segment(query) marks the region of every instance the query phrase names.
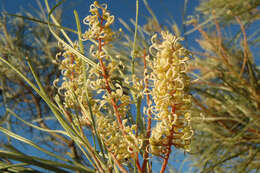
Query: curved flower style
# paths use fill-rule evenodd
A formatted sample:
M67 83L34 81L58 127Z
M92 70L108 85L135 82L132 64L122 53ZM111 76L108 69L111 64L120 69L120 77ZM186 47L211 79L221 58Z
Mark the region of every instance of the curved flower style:
M111 41L113 37L114 34L111 29L110 26L114 21L114 16L111 16L109 12L107 10L107 5L105 4L100 4L96 1L90 6L90 10L89 11L93 14L84 18L83 23L89 26L89 29L83 35L83 39L86 40L92 39L96 40L98 39L102 39L106 41ZM102 13L100 15L100 9Z
M64 104L65 108L77 110L79 107L79 102L84 105L87 105L86 96L87 86L84 79L84 72L85 68L84 64L80 58L69 50L65 48L65 49L64 53L58 53L56 59L60 62L59 67L61 71L62 75L62 82L60 87L57 86L58 82L60 81L59 78L54 81L54 87L55 85L58 89L59 94L64 96ZM76 43L74 46L75 50L79 47ZM64 56L62 60L59 60L59 59L61 55Z
M98 130L99 133L104 143L107 147L108 151L116 157L116 159L122 163L127 161L136 153L138 153L142 146L142 139L138 138L136 138L136 136L133 132L137 130L137 127L134 125L130 127L131 126L126 126L127 121L126 119L124 120L125 130L127 134L127 135L123 136L119 133L120 131L119 127L116 122L111 119L108 118L103 116L104 117L99 117L97 122Z

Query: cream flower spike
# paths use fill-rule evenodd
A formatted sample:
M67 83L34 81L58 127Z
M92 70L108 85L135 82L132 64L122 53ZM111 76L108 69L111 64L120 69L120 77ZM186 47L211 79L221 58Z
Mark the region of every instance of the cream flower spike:
M149 139L151 152L156 155L164 156L166 153L171 151L171 147L172 145L178 148L182 148L188 152L190 142L193 132L190 126L190 116L187 116L188 110L190 103L190 96L187 92L187 86L189 86L188 76L185 74L187 71L187 66L186 62L190 54L179 42L183 38L176 37L167 31L163 31L161 34L162 41L161 43L157 41L157 35L152 36L151 40L152 44L149 50L155 57L152 69L153 83L153 89L151 94L155 104L156 113L155 118L158 121L155 127L153 128L151 138Z
M104 46L114 46L110 43L116 36L110 27L114 22L115 18L111 15L107 9L107 5L98 3L96 0L90 7L91 14L86 17L83 21L88 27L87 31L83 35L83 40L91 40L92 44L89 49L89 52L93 59L97 61L102 73L98 72L92 67L89 71L89 79L91 76L91 81L89 82L91 89L100 98L96 98L97 108L97 112L101 112L96 116L97 130L104 144L107 148L108 152L121 162L128 162L131 158L135 160L135 155L141 150L143 139L142 135L137 136L137 128L135 124L128 123L127 116L131 102L131 98L128 93L124 93L122 84L112 78L119 73L119 67L122 62L113 60ZM94 39L96 43L92 43Z

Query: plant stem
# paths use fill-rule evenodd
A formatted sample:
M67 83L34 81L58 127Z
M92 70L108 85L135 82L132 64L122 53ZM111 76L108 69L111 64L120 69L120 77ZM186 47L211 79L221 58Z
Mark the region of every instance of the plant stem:
M104 63L102 58L99 57L99 60L100 66L102 70L102 76L104 77L105 81L105 86L106 90L111 96L112 92L111 88L109 84L109 75L107 74L107 70ZM112 105L117 118L118 123L121 131L124 137L125 136L126 136L125 128L122 122L121 116L118 110L118 106L119 107L116 103L115 99L113 98L111 98L111 103ZM102 43L102 38L98 38L98 53L100 54L102 51L103 44ZM138 153L137 156L135 155L132 156L133 159L136 160L136 164L139 171L140 172L141 172L141 168L138 159ZM117 159L116 161L113 155L113 158L118 166L123 173L124 171L122 169L123 167L119 161ZM100 20L101 27L100 32L102 32L103 28L103 20L104 22L103 16L99 16Z
M149 139L151 134L151 110L149 108L151 104L151 100L150 99L149 94L146 95L146 100L148 108L148 119L146 133L146 138ZM146 170L146 166L148 161L147 159L149 155L149 154L146 149L143 155L143 159L144 159L142 166L142 172L145 172ZM143 54L144 63L144 67L145 71L147 69L146 60L146 50L144 50L144 56ZM147 92L149 87L148 83L148 79L146 78L147 74L143 74L145 75L145 89ZM149 140L146 140L144 145L145 147L146 148L149 144Z
M169 141L167 145L167 152L164 158L164 161L161 168L160 173L164 173L165 170L167 166L170 154L171 154L171 149L172 141L174 132L174 128L173 126L170 132L170 136L168 138L170 139L168 139ZM174 115L175 111L175 105L172 105L172 115Z

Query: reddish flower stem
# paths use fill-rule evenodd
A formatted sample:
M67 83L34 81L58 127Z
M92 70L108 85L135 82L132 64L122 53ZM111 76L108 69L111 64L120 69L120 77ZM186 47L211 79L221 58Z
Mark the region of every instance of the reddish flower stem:
M139 173L142 173L142 169L140 163L139 162L138 153L135 154L136 161L135 162Z
M164 173L165 170L167 166L169 158L171 151L171 146L170 144L167 148L167 152L165 158L164 156L164 161L161 168L160 173Z
M244 71L246 63L248 60L248 55L249 49L248 51L247 37L245 29L241 20L238 16L235 16L236 21L239 23L242 33L244 38L243 39L244 55L244 58L242 66L240 73L240 77L241 77Z
M126 136L125 128L122 122L121 115L120 115L118 110L119 106L116 103L115 99L113 98L111 98L111 102L115 113L117 118L118 123L121 131L124 137L125 136ZM112 91L109 84L109 74L108 76L107 71L103 61L102 58L99 58L99 62L102 70L103 75L102 73L103 78L104 76L105 82L105 87L108 93L111 95ZM102 48L104 45L104 43L101 38L98 38L98 52L101 53L102 49ZM133 155L132 157L135 161L136 159L136 164L139 172L141 172L141 167L139 163L138 154L135 155L137 156ZM115 157L114 159L122 172L126 172L123 170L125 170L118 160L115 160ZM101 27L100 30L101 33L103 29L103 21L104 21L103 17L99 15Z
M107 86L105 86L108 93L111 94L112 92L112 91L109 85L109 77L107 73L106 68L104 64L102 59L100 58L99 57L99 61L103 74L102 74L105 80L105 85ZM112 98L111 97L111 102L119 124L121 131L123 134L124 136L125 134L124 127L121 119L121 115L119 114L118 107L114 99ZM100 38L98 38L98 52L100 53L102 50L102 45L103 47L102 40L101 38ZM100 27L100 32L102 32L103 28L103 22L104 20L102 16L99 16L100 20L101 28Z
M166 154L164 158L164 161L161 168L160 173L164 173L164 172L166 169L168 163L169 157L171 153L171 148L172 142L174 131L174 126L173 126L170 132L170 136L167 138L169 138L168 147L167 145L167 150ZM176 109L175 105L172 105L172 116L175 112L175 107Z
M152 110L148 109L148 119L146 133L146 138L149 139L151 134L151 111ZM142 172L146 172L146 169L148 160L147 158L149 157L149 153L145 150L143 156L143 161L144 159L142 166ZM144 64L144 69L147 69L146 60L146 50L144 50L144 56L143 54ZM148 93L146 96L146 101L148 106L150 105L151 101ZM146 78L144 82L145 82L145 90L147 91L149 87L148 83L148 79ZM146 140L144 146L146 148L149 144L149 140ZM145 76L148 74L144 74Z
M120 169L122 173L127 173L127 171L122 165L119 161L119 160L116 159L115 155L111 152L110 151L112 158L117 165L119 169Z

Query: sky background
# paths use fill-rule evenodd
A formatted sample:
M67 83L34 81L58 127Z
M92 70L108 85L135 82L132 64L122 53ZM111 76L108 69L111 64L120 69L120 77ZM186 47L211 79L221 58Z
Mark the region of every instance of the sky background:
M161 24L167 25L170 22L175 21L180 28L182 25L182 17L184 4L184 0L147 0L150 6L157 17ZM114 25L116 28L123 27L117 19L120 18L129 23L130 19L135 19L135 0L101 0L98 2L108 4L109 11L111 12L111 15L115 15L116 20ZM64 25L76 28L75 25L73 10L77 10L81 21L88 15L89 5L95 1L91 0L67 0L63 5L64 14L63 15ZM36 0L0 0L0 11L4 10L9 13L13 14L18 12L22 12L29 10L33 11L33 9L39 10ZM147 16L150 16L144 5L142 0L139 0L140 3L139 23L141 25L145 24ZM199 0L188 0L186 14L186 16L193 14L195 8L198 4ZM40 4L44 4L44 0L39 0ZM49 0L50 3L55 1L53 0Z
M184 4L184 0L147 0L150 6L154 12L161 24L167 25L173 21L177 23L180 28L182 25L182 17ZM117 19L118 17L122 18L125 22L129 23L131 19L135 20L135 7L136 5L134 0L104 0L99 2L104 2L108 4L109 11L111 12L111 15L114 15L116 20L114 26L116 28L124 28ZM67 0L63 5L63 25L70 28L76 29L73 11L77 10L82 24L82 19L89 14L89 5L94 2L90 0ZM0 0L0 12L4 11L11 14L15 14L19 12L25 15L25 11L29 11L33 13L39 9L36 0ZM146 23L146 17L150 16L144 5L142 0L139 0L140 4L139 19L139 24L142 25ZM198 0L189 0L187 6L187 11L186 16L193 14L195 6L198 5ZM30 149L30 153L37 156L41 156L41 153L31 147L26 147L22 146L19 148L23 151L28 153L29 148ZM184 159L185 157L182 151L181 151L174 156L175 163L172 163L177 167L181 164L181 160L176 166L176 160L180 160ZM191 45L196 46L194 39L192 39L196 37L193 35L189 35L188 41ZM184 165L183 173L188 168L187 165ZM44 0L39 1L45 8L44 4ZM83 32L87 28L82 25ZM21 134L21 135L26 137L26 134ZM48 0L51 2L54 0Z
M176 22L179 23L181 22L184 0L148 0L149 4L162 23L169 19L169 17L173 17ZM99 2L104 2L108 4L109 9L111 13L124 19L135 18L135 0L103 0ZM0 10L5 10L9 13L15 13L20 12L24 10L29 10L33 8L37 8L36 0L0 0ZM63 17L71 18L73 15L73 9L77 10L80 16L84 16L88 15L89 6L94 0L67 0L63 5L66 12ZM187 11L188 15L193 13L194 7L198 4L198 0L188 0L188 7ZM141 18L140 23L144 23L143 17L149 15L147 10L143 10L145 7L142 0L139 0L140 4L140 10L141 8L140 15ZM44 0L38 0L43 4L44 4ZM49 0L50 2L54 0Z

